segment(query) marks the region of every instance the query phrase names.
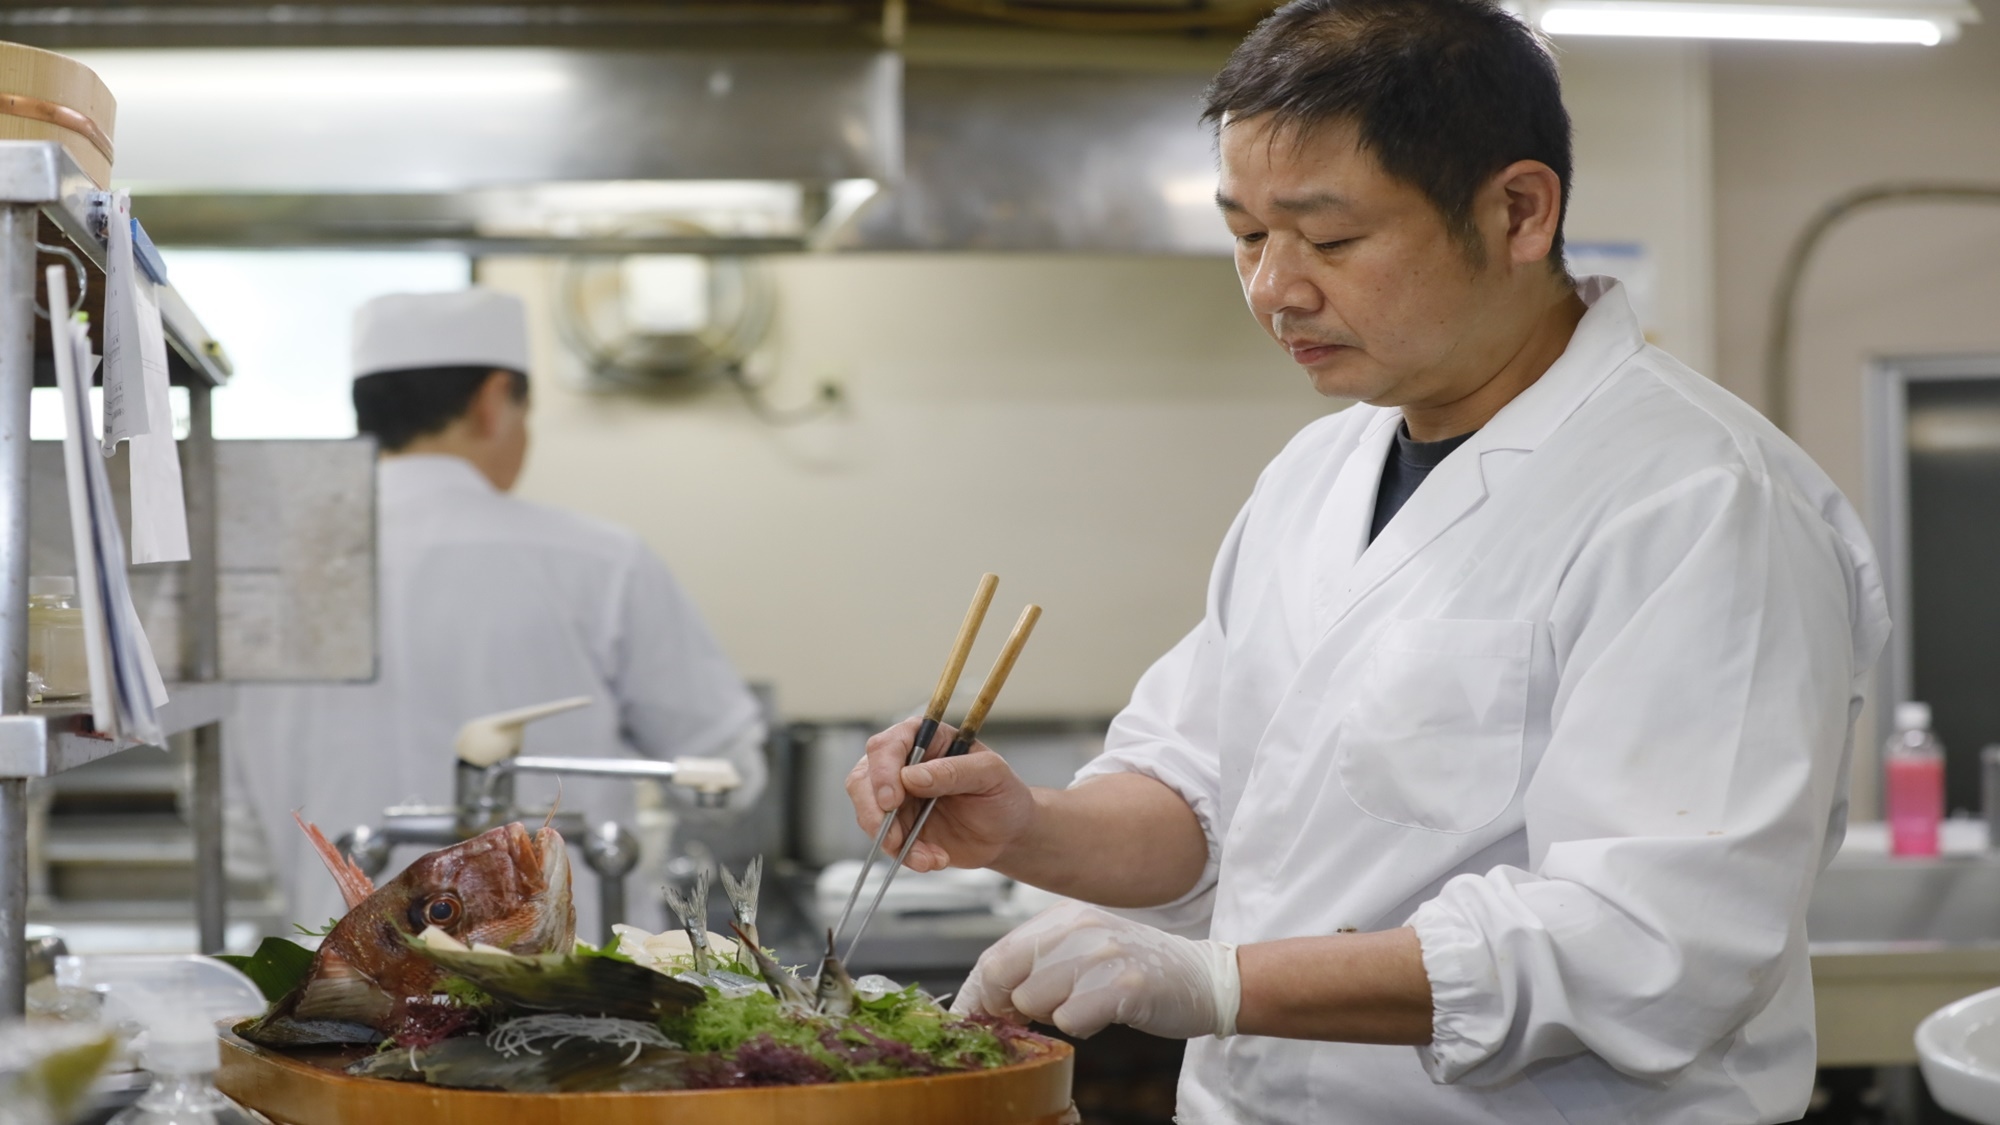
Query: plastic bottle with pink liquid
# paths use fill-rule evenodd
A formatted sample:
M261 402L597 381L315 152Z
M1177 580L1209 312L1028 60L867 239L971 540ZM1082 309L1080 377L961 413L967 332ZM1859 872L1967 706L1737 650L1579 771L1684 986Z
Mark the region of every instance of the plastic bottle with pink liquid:
M1898 856L1934 856L1939 854L1940 827L1944 813L1944 749L1931 731L1931 709L1927 703L1907 702L1898 705L1895 712L1895 733L1884 748L1884 805L1891 836L1891 854Z

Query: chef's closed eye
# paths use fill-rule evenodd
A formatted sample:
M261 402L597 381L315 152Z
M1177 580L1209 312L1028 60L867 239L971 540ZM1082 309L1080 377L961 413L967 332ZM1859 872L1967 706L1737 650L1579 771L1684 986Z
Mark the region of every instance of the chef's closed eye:
M1452 833L1473 832L1499 816L1513 800L1521 767L1534 628L1528 621L1424 619L1391 622L1377 643L1365 674L1366 682L1336 730L1337 762L1342 785L1355 804L1371 816L1405 826Z

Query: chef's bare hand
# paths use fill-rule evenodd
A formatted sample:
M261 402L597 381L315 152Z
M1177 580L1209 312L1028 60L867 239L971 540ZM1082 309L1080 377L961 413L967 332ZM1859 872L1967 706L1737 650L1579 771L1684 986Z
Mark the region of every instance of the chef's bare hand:
M1242 993L1234 945L1186 939L1076 901L1050 908L1011 932L984 953L952 1004L953 1013L1052 1023L1070 1035L1089 1037L1113 1022L1170 1039L1233 1035Z
M847 776L846 786L862 829L872 835L880 826L886 809L899 809L898 822L885 839L884 848L891 856L898 851L925 798L940 798L906 863L914 871L930 871L952 866L975 868L989 866L1028 831L1036 812L1032 792L999 755L977 741L968 753L955 758L936 757L917 766L905 767L920 720L909 719L870 738L865 755ZM930 754L941 755L957 733L952 727L941 726L930 748Z

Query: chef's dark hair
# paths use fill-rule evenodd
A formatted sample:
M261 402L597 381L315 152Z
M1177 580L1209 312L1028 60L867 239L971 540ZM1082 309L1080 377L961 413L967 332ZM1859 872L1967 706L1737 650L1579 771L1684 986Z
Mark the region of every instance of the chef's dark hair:
M1549 166L1560 179L1565 214L1572 177L1571 122L1561 98L1559 75L1548 44L1538 33L1488 0L1294 0L1269 16L1242 42L1205 92L1202 120L1221 128L1230 120L1268 113L1306 141L1314 127L1349 121L1385 172L1424 193L1477 263L1482 254L1471 212L1475 194L1493 175L1517 160L1537 160ZM1560 217L1549 260L1560 271L1563 262Z
M510 375L512 396L518 403L527 401L529 381L525 373L481 365L398 370L367 375L354 380L351 393L360 432L374 436L384 451L399 451L419 437L440 432L468 411L474 396L496 371Z

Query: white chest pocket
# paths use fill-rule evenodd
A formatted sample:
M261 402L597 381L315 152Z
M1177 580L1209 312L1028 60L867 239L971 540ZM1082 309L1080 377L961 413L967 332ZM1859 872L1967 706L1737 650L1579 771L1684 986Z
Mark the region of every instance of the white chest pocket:
M1522 764L1534 630L1532 621L1417 619L1392 622L1384 631L1365 669L1363 682L1337 729L1337 769L1343 788L1358 807L1373 817L1403 826L1450 833L1471 832L1491 822L1512 803Z

